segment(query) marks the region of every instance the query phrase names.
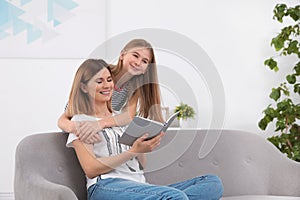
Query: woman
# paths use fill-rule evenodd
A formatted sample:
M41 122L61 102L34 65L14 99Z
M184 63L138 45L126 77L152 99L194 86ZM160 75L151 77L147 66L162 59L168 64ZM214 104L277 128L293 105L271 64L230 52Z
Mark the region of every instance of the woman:
M156 63L153 49L150 43L142 39L135 39L126 44L122 51L121 51L117 65L110 65L113 80L115 84L112 100L112 109L119 112L119 114L112 117L107 117L97 121L98 122L90 122L86 121L79 124L70 120L71 116L66 112L62 114L58 121L58 126L66 132L72 132L77 134L81 140L89 143L100 142L97 132L107 127L120 126L127 125L133 118L137 114L143 117L153 119L159 121L164 121L162 115L161 108L160 91L158 83Z
M98 134L102 139L101 143L91 144L84 143L73 134L69 134L67 145L74 147L79 161L85 174L87 179L88 199L93 200L102 199L117 200L121 199L126 200L143 199L154 200L181 199L195 199L199 200L204 199L208 200L213 199L218 199L222 196L223 188L220 179L213 175L209 175L198 177L178 183L166 186L153 185L146 182L142 169L145 167L145 158L144 153L150 152L158 146L159 146L163 133L150 140L146 140L147 134L136 140L132 146L129 146L118 143L118 140L124 131L124 127L121 126L102 129ZM69 99L69 104L66 112L71 116L73 121L84 121L89 120L93 121L108 117L112 117L114 114L111 109L111 98L114 86L112 75L103 60L98 60L88 59L79 68L75 76Z

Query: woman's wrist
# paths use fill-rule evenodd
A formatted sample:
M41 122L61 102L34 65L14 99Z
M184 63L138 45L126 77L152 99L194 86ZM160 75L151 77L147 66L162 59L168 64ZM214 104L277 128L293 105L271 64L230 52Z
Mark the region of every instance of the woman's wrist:
M141 154L137 152L136 151L135 149L131 147L127 152L132 155L133 158L138 156Z

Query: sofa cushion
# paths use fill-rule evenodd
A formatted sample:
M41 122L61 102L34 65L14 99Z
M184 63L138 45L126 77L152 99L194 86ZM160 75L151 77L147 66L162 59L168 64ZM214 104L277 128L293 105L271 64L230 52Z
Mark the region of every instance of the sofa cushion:
M147 179L150 183L165 185L205 174L214 174L220 177L224 186L224 197L230 196L253 195L293 196L300 197L300 163L294 161L289 159L283 154L271 143L260 135L238 130L221 130L188 129L184 130L168 130L161 142L160 148L153 152L148 154L147 166L145 170Z

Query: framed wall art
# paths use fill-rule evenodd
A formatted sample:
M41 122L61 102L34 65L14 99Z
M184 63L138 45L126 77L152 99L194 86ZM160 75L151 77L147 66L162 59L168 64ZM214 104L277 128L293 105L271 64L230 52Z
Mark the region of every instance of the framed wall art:
M0 0L0 58L84 58L88 56L91 51L105 40L106 1L102 0L91 0L87 1L83 0Z

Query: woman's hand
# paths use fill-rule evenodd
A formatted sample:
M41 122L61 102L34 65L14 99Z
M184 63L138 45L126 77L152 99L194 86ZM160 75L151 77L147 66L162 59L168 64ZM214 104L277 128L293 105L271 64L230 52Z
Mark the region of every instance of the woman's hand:
M101 142L101 138L98 132L102 130L104 127L101 123L101 121L83 121L81 122L76 122L76 134L82 142L90 144L95 143Z
M145 153L152 152L155 148L159 146L162 138L164 136L164 132L162 132L155 137L149 140L146 140L148 136L148 134L146 134L136 140L133 144L133 145L129 151L133 153Z

